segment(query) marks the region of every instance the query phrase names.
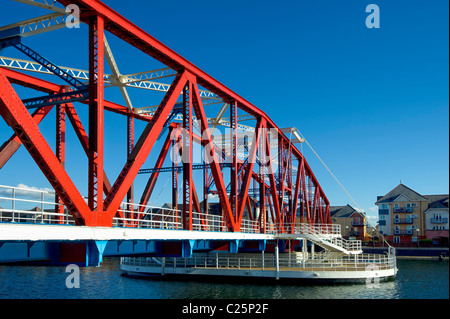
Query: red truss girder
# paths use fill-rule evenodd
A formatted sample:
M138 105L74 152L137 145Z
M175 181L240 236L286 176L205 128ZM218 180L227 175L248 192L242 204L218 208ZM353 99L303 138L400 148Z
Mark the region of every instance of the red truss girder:
M4 165L14 154L19 148L22 144L19 138L16 134L13 134L10 139L7 140L0 148L0 170ZM37 125L41 122L54 106L47 106L42 108L38 109L33 112L32 117Z
M250 159L248 165L250 167L245 169L246 174L243 180L243 186L241 190L240 198L242 199L237 216L232 215L233 218L228 220L237 220L237 225L239 226L242 219L244 206L248 204L248 200L244 200L247 195L248 197L248 188L249 184L248 179L249 172L252 172L252 177L261 183L261 181L251 169L253 165L255 153L257 150L257 143L254 143L249 155ZM88 154L89 144L89 140L85 131L72 105L69 102L66 106L67 115L74 128L77 135L84 149ZM320 214L316 213L310 213L310 210L313 211L321 209L321 205L317 205L317 192L315 192L315 206L310 208L310 205L303 206L307 208L307 221L311 222L318 221L324 221ZM306 173L305 165L306 161L302 158L300 163L302 164L299 168L296 184L300 185L301 180L305 179ZM197 102L199 99L197 86L194 86L193 93L198 96L194 98L196 108L201 118L203 112L198 109L199 104ZM257 140L259 139L259 128L264 128L265 121L262 118L257 125L254 138ZM104 175L104 190L106 196L111 188L105 173ZM299 200L308 203L308 197L304 195L306 191L300 193L300 189L297 185L295 189L296 194L301 193L303 196ZM274 206L275 214L277 222L281 223L281 216L279 212L279 206L277 209L277 204L273 204ZM200 211L200 208L197 196L193 197L197 199L194 204L196 211ZM17 78L20 73L14 72L9 72L10 77L14 78L15 75ZM201 138L195 134L194 137L195 141L201 142ZM292 227L295 221L295 215L290 217ZM205 146L210 144L210 139L203 142ZM115 108L110 110L114 111L123 106L116 105ZM261 214L260 219L264 220L266 214ZM272 184L275 183L272 176L270 179ZM20 75L22 77L28 77L33 81L32 77ZM222 176L218 167L218 176ZM267 138L265 135L265 145L267 145ZM269 148L267 146L265 151L270 152ZM166 153L161 155L161 158L165 157ZM272 169L269 162L269 168L271 172ZM303 185L306 185L306 181L303 181ZM278 202L271 199L270 202ZM293 197L298 199L297 194ZM217 163L217 157L215 162L213 159L213 162ZM316 216L318 218L312 218L312 216ZM105 101L108 105L110 102ZM161 166L163 164L159 161ZM233 225L229 228L232 229ZM8 69L3 71L9 71ZM195 84L195 80L192 80ZM47 84L46 82L41 84ZM271 190L273 198L273 193Z
M0 113L7 123L14 131L49 181L55 190L57 194L63 201L69 210L74 216L79 223L89 224L91 221L88 216L89 208L66 172L64 168L40 132L35 121L30 114L12 87L2 70L0 70Z
M121 217L120 205L131 188L138 172L150 153L176 101L184 89L188 88L184 96L188 99L188 113L185 108L185 126L189 127L190 147L194 140L200 142L207 152L211 174L216 186L224 216L230 231L239 231L246 207L249 218L256 219L248 193L252 178L260 187L260 213L259 218L262 233L268 220L266 213L266 200L269 206L272 218L280 231L292 230L296 220L296 212L299 207L301 221L330 223L329 202L306 161L300 152L265 113L208 75L99 1L92 0L70 1L58 1L65 5L75 3L81 7L81 20L90 25L90 100L82 102L89 104L89 138L80 121L73 106L69 103L58 106L57 156L53 153L36 125L50 112L51 106L38 109L31 116L9 83L13 83L50 93L60 92L64 87L7 69L0 69L0 81L1 89L0 114L16 133L0 149L0 168L23 143L74 217L78 224L97 226L111 226L113 217L118 213ZM93 79L103 79L103 30L106 30L179 72L152 119L132 113L125 107L103 99L103 83ZM242 110L258 118L248 163L239 178L236 173L242 162L237 159L236 148L236 134L232 135L232 189L230 198L227 193L216 149L213 144L198 86L202 86L216 94L231 105L231 119L232 131L236 132L237 109ZM103 170L103 110L116 112L132 119L139 119L149 122L134 147L130 147L127 160L119 176L112 186ZM64 119L67 115L89 159L89 205L86 204L64 169ZM183 216L185 229L192 229L192 211L201 209L192 179L192 163L185 163L186 173L184 177L184 198ZM278 132L281 147L279 151L279 183L275 179L267 134L262 128L275 128ZM151 176L140 203L146 204L152 193L158 174ZM172 142L167 138L155 167L161 167ZM192 113L200 120L202 139L192 133ZM259 166L259 174L253 171L256 154L269 160L266 166ZM298 171L295 181L292 172L292 158L298 159ZM265 173L268 168L269 186L261 175ZM205 169L204 190L208 180ZM283 200L286 195L289 199L287 203ZM266 197L266 188L271 195Z
M152 119L147 125L144 130L129 156L127 162L120 173L118 178L112 187L111 191L105 199L104 204L108 215L113 216L119 207L123 199L130 188L140 168L147 158L154 144L163 128L164 124L170 113L187 80L185 74L178 74Z

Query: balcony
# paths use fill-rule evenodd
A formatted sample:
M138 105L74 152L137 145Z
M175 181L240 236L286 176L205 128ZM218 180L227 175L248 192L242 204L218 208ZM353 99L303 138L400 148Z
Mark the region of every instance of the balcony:
M431 218L430 222L436 224L444 224L448 223L448 218Z
M379 209L379 215L389 215L389 209Z
M411 213L413 212L413 208L411 207L400 207L398 208L394 208L394 213Z
M397 218L399 219L394 219L394 224L413 224L413 219L411 218Z
M403 230L395 229L394 231L394 235L411 235L413 234L413 230Z
M365 226L365 224L364 220L352 220L352 226Z

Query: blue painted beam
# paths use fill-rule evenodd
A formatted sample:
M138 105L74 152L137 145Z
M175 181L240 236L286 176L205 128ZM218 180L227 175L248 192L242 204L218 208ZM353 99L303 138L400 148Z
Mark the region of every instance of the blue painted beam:
M7 44L14 47L33 60L38 63L73 87L75 88L82 87L85 85L81 81L77 79L46 58L42 56L38 53L21 42L21 37L15 37L9 38L2 41Z
M162 167L158 169L153 168L147 169L143 169L139 170L138 174L146 174L156 172L170 172L174 171L180 174L183 170L183 166L179 166L173 167L169 166L171 167ZM209 166L209 164L196 164L198 165L193 165L191 169L196 170L202 169ZM225 167L229 167L232 165L229 163L221 163L219 164L221 168Z
M87 86L85 86L79 90L69 92L54 94L38 97L26 99L22 100L22 101L27 109L31 109L58 104L64 103L68 103L87 100L89 96L89 91Z
M103 255L106 245L108 241L106 240L93 240L95 241L90 241L86 243L86 266L92 266L96 267L100 266L101 263L103 259Z

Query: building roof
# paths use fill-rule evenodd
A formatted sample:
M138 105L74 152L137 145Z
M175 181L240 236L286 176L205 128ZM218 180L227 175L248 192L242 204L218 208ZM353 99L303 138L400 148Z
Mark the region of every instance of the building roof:
M435 208L449 208L448 203L449 205L449 194L443 194L441 195L425 195L430 201L430 203L428 205L428 209Z
M348 204L345 206L330 206L330 213L331 217L349 217L354 213L356 212L359 213L358 210L357 210Z
M378 196L377 198L377 202L374 204L387 203L391 203L395 201L396 199L402 195L406 196L408 198L412 201L427 201L431 200L408 187L400 183L400 184L384 196Z

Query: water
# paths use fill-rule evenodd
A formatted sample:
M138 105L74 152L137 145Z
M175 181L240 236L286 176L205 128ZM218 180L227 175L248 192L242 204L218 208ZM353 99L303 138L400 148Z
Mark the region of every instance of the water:
M20 266L0 265L0 299L127 299L178 299L195 298L208 299L449 299L449 263L445 261L398 261L399 273L394 281L382 282L377 286L370 288L364 284L328 285L303 285L247 283L231 282L225 279L221 282L165 280L131 278L121 275L118 258L105 258L101 267L80 268L80 287L70 289L66 287L66 278L70 275L64 267L30 266Z

